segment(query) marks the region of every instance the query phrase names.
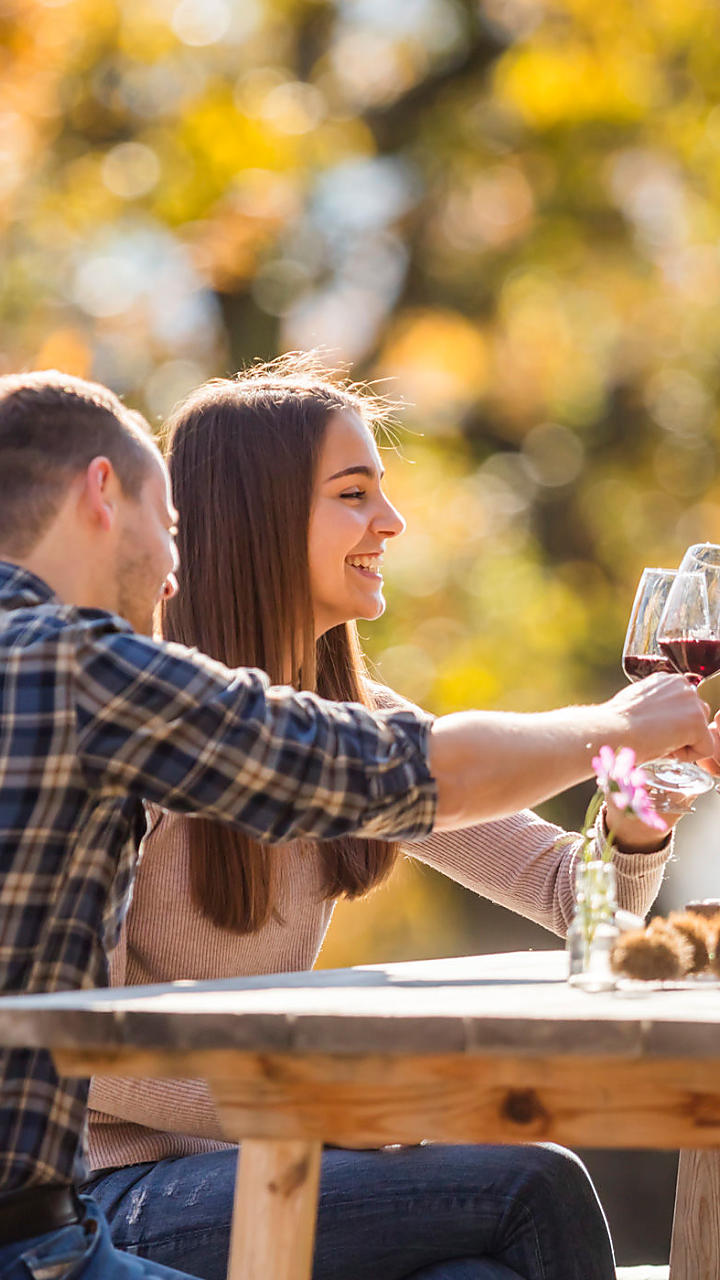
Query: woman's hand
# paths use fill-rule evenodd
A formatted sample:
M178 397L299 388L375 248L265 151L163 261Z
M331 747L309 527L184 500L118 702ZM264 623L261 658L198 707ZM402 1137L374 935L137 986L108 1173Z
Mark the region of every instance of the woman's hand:
M669 794L667 790L646 786L647 793L652 804L656 794L662 797L663 805L661 816L666 824L667 830L663 833L649 826L639 818L622 811L615 805L611 796L607 796L605 804L606 818L606 833L613 832L617 849L622 853L652 853L663 847L669 833L686 813L691 812L693 807L693 799L678 792L674 793L674 806L672 811L667 811L664 806L668 802Z

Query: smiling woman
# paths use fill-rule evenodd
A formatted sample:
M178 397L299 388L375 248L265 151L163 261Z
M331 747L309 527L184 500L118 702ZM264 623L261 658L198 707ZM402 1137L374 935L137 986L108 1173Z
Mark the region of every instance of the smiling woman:
M384 404L369 393L329 381L311 356L292 356L251 370L234 380L216 379L198 388L176 409L166 426L167 453L175 500L184 517L177 534L182 591L163 606L162 631L166 638L196 647L232 666L257 666L267 671L274 683L316 690L325 697L376 706L367 682L354 619L378 617L384 608L378 560L387 539L402 531L404 522L381 491L382 466L372 432L384 415ZM267 925L277 910L279 863L275 851L222 824L196 818L187 828L191 892L195 905L219 927L250 933ZM397 857L396 843L348 838L319 845L323 870L319 893L328 902L341 894L356 898L387 877Z

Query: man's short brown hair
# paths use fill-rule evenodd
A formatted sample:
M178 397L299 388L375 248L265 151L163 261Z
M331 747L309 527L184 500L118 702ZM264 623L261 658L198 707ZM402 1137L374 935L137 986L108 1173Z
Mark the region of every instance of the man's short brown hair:
M70 483L97 455L110 459L125 495L137 497L148 472L150 433L143 416L125 407L116 395L101 385L53 370L0 376L0 547L16 554L25 554L37 543L57 513Z

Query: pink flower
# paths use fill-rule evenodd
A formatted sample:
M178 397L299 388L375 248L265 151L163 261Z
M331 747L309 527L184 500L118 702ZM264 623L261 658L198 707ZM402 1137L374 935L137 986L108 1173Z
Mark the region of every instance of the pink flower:
M635 768L636 756L633 748L622 748L616 753L612 747L605 745L600 747L598 756L594 757L591 762L598 781L598 785L603 789L607 789L611 782L625 782Z
M599 787L612 797L615 804L622 812L636 816L647 825L659 831L665 831L667 826L663 819L654 811L646 789L647 779L641 768L635 768L636 756L632 748L622 748L616 752L608 745L600 747L599 753L591 762L596 775Z

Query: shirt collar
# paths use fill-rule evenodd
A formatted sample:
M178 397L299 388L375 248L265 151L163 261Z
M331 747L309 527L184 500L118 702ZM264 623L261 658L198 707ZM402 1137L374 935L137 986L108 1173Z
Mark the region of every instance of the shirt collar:
M58 598L46 582L29 571L14 563L0 560L0 607L7 610L31 607L41 604L58 603Z

